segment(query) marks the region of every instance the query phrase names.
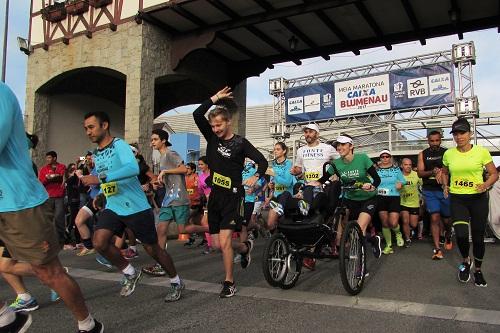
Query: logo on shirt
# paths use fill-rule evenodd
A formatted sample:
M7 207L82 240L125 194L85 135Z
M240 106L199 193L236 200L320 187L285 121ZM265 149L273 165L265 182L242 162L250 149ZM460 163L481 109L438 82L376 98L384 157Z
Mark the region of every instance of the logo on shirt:
M231 150L228 148L224 146L219 143L217 150L223 157L230 158L231 154Z

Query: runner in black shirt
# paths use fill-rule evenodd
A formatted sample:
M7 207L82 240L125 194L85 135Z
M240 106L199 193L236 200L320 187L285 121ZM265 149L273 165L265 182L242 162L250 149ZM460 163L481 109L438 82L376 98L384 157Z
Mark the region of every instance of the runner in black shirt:
M243 184L252 187L265 172L269 164L262 154L247 140L243 137L233 133L230 112L224 107L218 105L208 113L208 121L205 114L211 106L222 100L233 98L231 88L227 86L202 104L194 111L193 116L196 124L207 141L206 155L210 166L210 174L206 182L212 189L207 206L209 229L212 238L213 246L222 250L224 266L226 275L220 297L225 298L233 296L236 291L233 276L233 258L232 233L241 229L244 194ZM244 269L249 265L251 259L250 254L253 247L253 242L249 240L235 245L235 249L242 254L241 264ZM242 173L246 156L258 164L257 172L242 184Z

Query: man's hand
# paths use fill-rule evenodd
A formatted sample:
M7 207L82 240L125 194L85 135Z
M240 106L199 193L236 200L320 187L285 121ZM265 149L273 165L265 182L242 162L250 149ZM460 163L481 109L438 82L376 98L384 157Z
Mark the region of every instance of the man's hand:
M361 188L362 189L365 191L370 192L375 190L376 188L370 183L364 183Z
M290 170L290 174L294 175L295 176L300 175L302 172L302 168L298 166L293 166Z
M250 177L243 182L243 185L245 185L249 187L253 188L257 181L258 181L259 177L255 175L254 175Z
M227 99L234 99L233 94L230 87L226 86L221 90L211 97L212 103L215 104L222 100Z
M396 182L395 186L398 191L402 189L403 185L402 183L398 181L399 182Z
M82 176L80 179L80 180L85 186L94 185L98 185L100 182L97 176L92 175L88 175L86 176Z

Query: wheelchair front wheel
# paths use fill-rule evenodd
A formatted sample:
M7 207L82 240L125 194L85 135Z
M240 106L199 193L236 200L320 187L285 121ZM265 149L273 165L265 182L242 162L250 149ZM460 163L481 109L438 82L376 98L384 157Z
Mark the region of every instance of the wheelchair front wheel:
M340 251L339 255L340 261L339 265L341 278L344 288L350 295L356 295L361 292L365 280L366 264L366 254L363 235L360 227L357 221L349 221L344 229L340 245Z

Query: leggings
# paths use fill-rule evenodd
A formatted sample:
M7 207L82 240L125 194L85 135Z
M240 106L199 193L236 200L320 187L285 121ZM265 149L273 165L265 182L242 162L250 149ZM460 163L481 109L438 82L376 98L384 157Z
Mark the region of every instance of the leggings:
M476 268L480 268L484 257L485 250L484 239L484 235L488 218L489 211L488 196L485 192L478 194L450 194L451 212L451 216L456 235L456 239L458 247L463 258L469 257L469 223L472 236L474 263Z

